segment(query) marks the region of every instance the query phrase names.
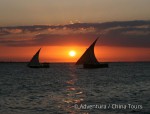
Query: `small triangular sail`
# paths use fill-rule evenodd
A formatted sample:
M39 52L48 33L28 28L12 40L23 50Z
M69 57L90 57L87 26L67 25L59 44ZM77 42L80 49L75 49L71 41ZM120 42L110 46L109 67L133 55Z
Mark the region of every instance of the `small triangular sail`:
M76 65L83 64L99 64L99 63L95 56L94 51L94 47L98 39L98 37L90 46L79 59L76 63Z
M32 58L28 65L31 66L40 66L39 58L39 54L41 49L41 47L37 52Z

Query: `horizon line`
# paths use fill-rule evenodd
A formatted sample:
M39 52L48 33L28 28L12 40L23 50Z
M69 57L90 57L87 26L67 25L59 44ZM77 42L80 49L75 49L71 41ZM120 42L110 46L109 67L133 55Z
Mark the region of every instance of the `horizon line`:
M110 61L98 62L101 63L140 63L144 62L145 63L149 63L150 61L146 61L142 60L144 61ZM0 61L0 63L28 63L30 61ZM67 62L63 61L65 62L61 61L63 62L40 62L43 63L53 63L51 64L56 63L77 63L75 62Z

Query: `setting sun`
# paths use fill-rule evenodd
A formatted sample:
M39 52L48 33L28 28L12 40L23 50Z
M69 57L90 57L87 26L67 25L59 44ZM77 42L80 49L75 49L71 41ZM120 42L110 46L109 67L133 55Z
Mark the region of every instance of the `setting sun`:
M71 50L69 53L70 56L73 57L77 54L76 53L74 50Z

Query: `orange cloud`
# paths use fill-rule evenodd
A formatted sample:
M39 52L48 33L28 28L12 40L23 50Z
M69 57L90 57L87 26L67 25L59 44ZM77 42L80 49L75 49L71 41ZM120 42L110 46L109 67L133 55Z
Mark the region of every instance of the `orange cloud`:
M101 36L101 41L98 42L97 45L111 46L126 47L143 47L147 48L150 47L150 38L149 40L150 34L150 21L127 21L123 22L117 22L97 23L79 23L64 25L58 25L54 26L44 25L29 26L11 27L1 27L0 30L0 43L1 45L12 46L47 46L54 45L52 46L67 45L88 45L89 42L93 41L93 38L95 38L101 34L103 34L102 38Z

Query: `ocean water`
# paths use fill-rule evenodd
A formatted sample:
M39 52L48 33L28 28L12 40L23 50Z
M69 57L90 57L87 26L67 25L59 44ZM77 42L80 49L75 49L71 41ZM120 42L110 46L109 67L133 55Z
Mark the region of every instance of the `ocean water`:
M33 69L26 67L26 63L0 63L0 114L150 114L150 63L110 63L110 68L98 69L84 69L80 66L76 66L73 64L51 64L49 68L37 69Z

